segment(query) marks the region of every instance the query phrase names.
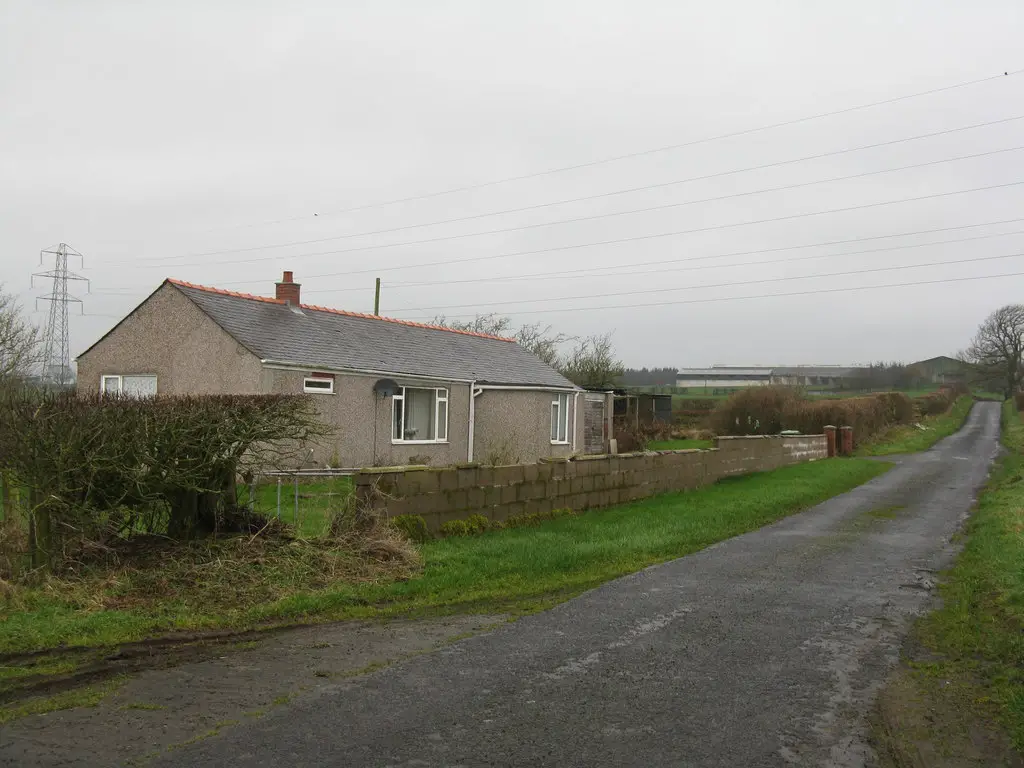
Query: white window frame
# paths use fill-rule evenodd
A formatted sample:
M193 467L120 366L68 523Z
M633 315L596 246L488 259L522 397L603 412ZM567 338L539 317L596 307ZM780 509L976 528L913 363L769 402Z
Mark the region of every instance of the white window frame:
M309 394L335 394L334 385L335 381L334 377L316 376L306 376L303 380L303 392ZM315 384L327 384L327 386L318 386ZM315 382L314 386L310 386L311 382Z
M448 443L449 392L447 388L421 387L403 387L400 392L392 397L391 432L391 444L444 444ZM434 402L434 436L430 439L421 439L409 440L395 436L395 422L398 403L402 403L402 420L399 434L404 434L405 428L405 402L407 390L419 390L433 392ZM444 419L440 418L441 403L444 403Z
M555 445L570 445L572 436L571 427L571 413L572 393L556 393L551 402L551 435L550 444Z
M100 379L100 394L123 395L124 378L152 378L155 383L155 391L153 397L159 392L159 378L156 374L141 373L137 374L101 374ZM117 387L116 391L112 391L106 388L106 381L109 379L117 379Z

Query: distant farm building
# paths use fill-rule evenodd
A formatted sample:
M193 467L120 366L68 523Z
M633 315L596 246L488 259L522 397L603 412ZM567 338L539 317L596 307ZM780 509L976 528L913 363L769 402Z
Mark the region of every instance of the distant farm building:
M771 385L783 385L824 388L829 389L854 386L863 377L865 369L840 366L796 366L792 367L776 366L737 367L727 366L713 366L709 368L688 368L679 370L676 386L683 389L696 389L713 391L728 390Z

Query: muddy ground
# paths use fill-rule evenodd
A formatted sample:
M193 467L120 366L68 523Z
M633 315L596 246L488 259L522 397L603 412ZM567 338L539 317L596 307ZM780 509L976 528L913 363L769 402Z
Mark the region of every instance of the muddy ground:
M463 616L387 623L350 622L279 632L262 640L242 640L211 649L189 649L190 655L215 653L215 657L142 672L128 680L95 706L26 717L0 726L0 766L64 766L80 768L140 765L181 746L213 736L244 722L256 720L298 697L350 677L428 652L506 622L503 616ZM173 660L173 656L153 659L160 667Z

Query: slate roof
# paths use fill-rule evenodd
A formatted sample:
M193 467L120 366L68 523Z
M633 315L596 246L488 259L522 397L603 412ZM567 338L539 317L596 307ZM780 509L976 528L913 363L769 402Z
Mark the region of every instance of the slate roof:
M552 387L577 389L571 382L511 339L302 304L298 309L278 300L168 280L231 336L261 359L306 366L313 370L320 368L379 372L412 376L427 376L489 384Z

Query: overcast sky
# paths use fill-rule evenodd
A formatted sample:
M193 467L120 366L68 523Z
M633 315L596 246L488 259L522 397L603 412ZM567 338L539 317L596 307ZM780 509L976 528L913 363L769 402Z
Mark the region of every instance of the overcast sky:
M81 318L72 314L72 356L86 348L167 277L267 295L284 269L294 270L306 302L369 312L375 275L383 279L382 314L417 319L494 311L575 334L611 332L627 365L858 363L885 358L908 361L957 352L989 310L1024 298L1024 276L847 292L834 289L1024 272L1024 118L1024 64L1024 4L1020 0L816 2L556 2L382 2L186 2L0 0L0 280L30 311L45 285L29 288L42 249L62 240L83 253L91 289ZM984 82L722 139L716 137L986 78ZM961 128L941 135L754 170L744 169ZM523 176L531 177L438 196L431 193ZM682 143L689 146L608 162L592 163ZM593 199L501 213L581 197ZM983 260L894 270L888 267Z

